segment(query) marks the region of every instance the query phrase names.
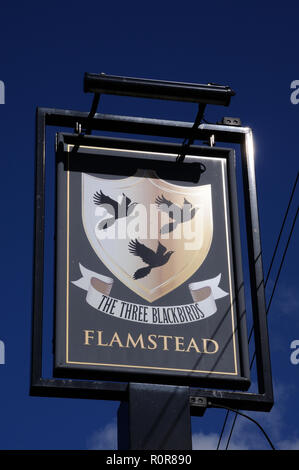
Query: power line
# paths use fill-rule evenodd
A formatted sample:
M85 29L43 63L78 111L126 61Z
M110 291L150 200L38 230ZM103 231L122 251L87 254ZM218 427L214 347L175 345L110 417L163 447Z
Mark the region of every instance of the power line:
M271 304L273 297L277 284L280 274L281 270L285 257L289 244L295 225L297 218L299 210L299 206L298 205L297 209L292 225L290 232L285 249L283 255L276 278L274 286L272 290L271 296L266 310L266 314L268 315ZM230 433L226 447L227 450L229 448L228 447L236 421L237 417L237 413L234 419ZM255 355L256 357L256 353L255 350L250 364L250 370L251 370L254 363Z
M297 210L294 218L290 233L289 237L287 241L286 247L283 254L282 260L280 264L278 272L274 285L270 299L269 303L268 304L267 311L266 313L268 314L276 287L280 274L281 270L285 257L290 241L295 225L298 214L299 208L299 206L297 206Z
M293 221L289 236L286 245L282 258L278 271L272 291L268 305L266 310L266 314L268 315L272 301L281 271L284 261L288 248L294 229L298 214L299 210L299 206L297 206L297 210L295 215ZM255 357L255 352L254 352L250 367L251 368L253 364Z
M295 225L297 218L299 210L299 206L298 205L297 209L292 225L290 232L285 249L283 255L276 278L274 286L271 295L271 297L266 310L266 314L268 315L271 304L273 297L277 284L280 274L281 270L285 257L289 244ZM234 419L230 433L226 447L227 450L235 425L237 417L237 413ZM255 350L250 364L250 370L251 370L254 363L255 355L256 357L256 353Z
M298 180L299 176L299 171L297 174L291 193L288 204L281 227L277 240L275 248L272 257L266 278L264 286L266 287L273 264L284 227L291 204L294 195ZM280 274L281 270L285 257L289 244L295 225L298 214L299 206L297 209L293 222L286 246L283 255L276 278L275 282L268 305L266 312L267 316L269 311L274 294ZM226 424L230 411L228 408L227 411L218 442L217 446L217 450L219 450L220 445ZM236 412L230 433L228 439L226 446L226 450L227 450L237 418L237 412ZM253 365L255 357L255 351L250 365L250 371ZM253 327L252 326L249 336L248 342L250 342L253 331Z
M247 415L243 413L238 410L234 409L224 406L213 404L209 404L214 407L226 409L235 413L237 414L235 415L240 415L248 419L256 424L262 432L267 440L272 449L272 450L276 450L274 446L269 437L263 428L258 422L248 415Z
M234 418L234 419L232 424L229 436L227 441L225 450L227 450L229 446L229 445L232 435L234 429L238 414L236 412ZM229 411L228 412L229 414Z
M280 240L288 214L295 191L299 176L299 172L297 172L297 174L292 190L288 205L285 214L283 221L278 238L276 244L273 254L268 271L265 282L265 287L266 287L269 277L276 254Z
M229 410L227 410L224 422L222 428L218 442L216 450L219 450L219 448L221 441L222 437L226 424L229 414Z
M281 237L285 224L289 211L293 197L297 184L299 176L299 172L297 172L297 174L291 193L288 204L280 230L276 243L275 247L267 274L266 279L264 283L264 288L266 288L267 284L272 268L273 264L277 251ZM251 330L249 336L249 342L250 342L252 335L253 331L253 327L252 325ZM268 314L269 309L270 305L269 305L266 313ZM274 290L271 298L272 299L274 292ZM295 215L295 221L296 219L297 215L296 217Z

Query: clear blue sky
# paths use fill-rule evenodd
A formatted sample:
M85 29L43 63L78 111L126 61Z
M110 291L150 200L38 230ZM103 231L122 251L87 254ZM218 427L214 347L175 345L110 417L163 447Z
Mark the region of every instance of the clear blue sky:
M83 73L87 72L199 83L212 82L230 86L237 92L229 108L207 110L206 119L214 122L226 115L236 116L253 129L255 139L257 184L265 271L267 271L295 177L299 167L299 145L298 140L299 106L290 102L290 83L299 78L298 59L298 3L290 1L275 3L253 1L247 4L230 0L225 2L173 1L130 2L66 1L36 2L7 1L0 9L0 78L5 84L5 104L0 106L1 203L0 338L5 344L6 360L0 367L0 449L74 449L107 448L114 443L116 414L119 403L88 400L38 398L29 396L33 231L35 112L37 106L89 111L92 97L83 93ZM298 405L299 366L290 363L290 343L299 337L298 251L299 231L297 223L279 280L269 315L269 327L275 398L275 405L269 414L252 414L262 424L276 446L284 449L299 448ZM194 105L104 97L98 110L104 113L123 114L192 121L196 112ZM208 410L203 418L193 418L194 446L216 448L225 413L223 410ZM268 444L255 425L239 417L230 447L268 449ZM283 247L282 243L267 289L267 299L271 293ZM297 188L286 229L287 234L299 200L299 188Z

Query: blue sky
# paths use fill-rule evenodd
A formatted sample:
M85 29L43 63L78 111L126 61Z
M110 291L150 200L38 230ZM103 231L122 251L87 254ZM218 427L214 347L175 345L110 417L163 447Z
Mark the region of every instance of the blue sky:
M12 1L1 7L0 54L0 78L5 84L5 105L0 105L1 205L1 258L0 283L1 289L0 338L5 344L5 364L0 366L0 449L74 449L109 448L115 444L117 402L29 397L33 233L35 110L37 106L89 111L92 97L83 93L83 74L88 72L198 83L212 82L231 86L236 92L229 108L206 109L206 119L214 123L225 115L241 117L242 124L253 128L256 154L256 172L264 266L267 271L294 181L299 168L299 146L298 142L299 106L291 103L291 82L299 78L298 59L298 3L290 1L273 4L254 1L249 4L233 1L211 3L195 1L110 2L87 1L83 2L55 1L46 3L34 1L20 2ZM299 448L299 431L297 427L299 367L290 363L290 343L299 338L298 250L299 230L297 221L269 314L269 329L275 398L275 404L271 412L252 414L264 427L276 447L286 449ZM110 97L103 97L98 112L192 121L196 113L195 105ZM192 418L195 448L216 448L225 415L225 410L208 410L203 418ZM269 445L255 426L239 416L229 448L252 449L266 449ZM299 188L297 188L275 264L265 292L270 296L288 232L299 202Z

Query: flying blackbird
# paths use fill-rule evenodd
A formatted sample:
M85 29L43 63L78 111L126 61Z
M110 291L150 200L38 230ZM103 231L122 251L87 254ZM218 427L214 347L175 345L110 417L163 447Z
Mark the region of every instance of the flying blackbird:
M112 217L108 217L103 220L97 225L100 230L106 229L114 224L114 222L118 219L129 216L133 211L134 207L139 203L131 203L131 199L129 199L123 192L121 201L119 204L117 201L106 195L101 191L95 193L93 197L94 202L96 205L100 205L104 206L107 211Z
M183 206L182 208L171 201L166 199L163 195L157 197L155 201L157 206L162 212L166 212L172 220L172 221L162 226L160 232L162 234L169 233L176 229L178 224L186 222L194 218L198 208L194 208L190 202L184 198Z
M134 279L138 279L142 278L146 276L150 273L153 268L165 265L168 261L170 257L175 251L167 251L167 248L158 241L158 246L156 252L138 241L139 240L131 240L129 244L129 250L132 254L141 258L144 263L148 264L148 267L141 268L136 271L133 276Z

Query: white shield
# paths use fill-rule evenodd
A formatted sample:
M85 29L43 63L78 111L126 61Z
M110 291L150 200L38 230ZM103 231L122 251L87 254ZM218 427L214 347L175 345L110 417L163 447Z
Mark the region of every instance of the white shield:
M106 179L82 173L82 216L85 232L90 243L98 257L113 274L130 289L149 302L152 302L172 291L190 278L198 269L206 258L212 242L213 230L212 198L210 185L191 187L176 185L159 179L155 172L147 170L137 172L135 176L122 179Z

